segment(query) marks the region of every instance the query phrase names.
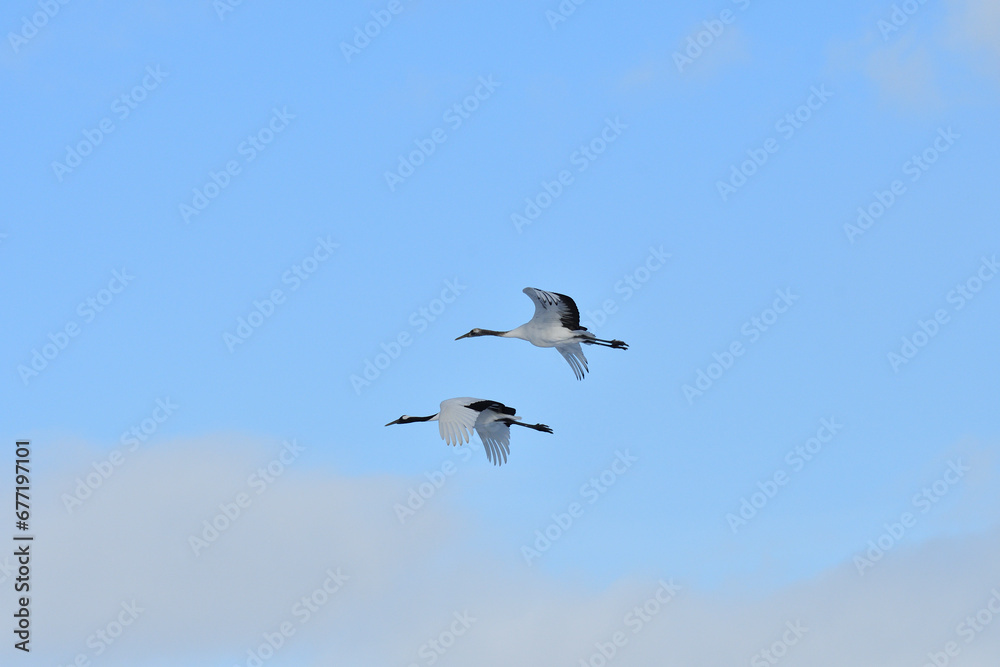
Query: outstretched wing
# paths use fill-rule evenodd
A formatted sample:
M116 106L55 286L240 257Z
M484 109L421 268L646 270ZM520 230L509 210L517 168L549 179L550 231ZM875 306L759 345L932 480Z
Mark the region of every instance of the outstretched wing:
M475 423L475 428L484 446L488 460L496 465L500 465L506 462L509 454L509 427L505 420L518 419L520 418L499 414L490 408L481 412Z
M577 379L581 381L588 370L587 361L582 350L581 345L576 341L571 343L563 343L556 346L556 348L562 355L570 365Z
M531 298L535 305L535 313L533 319L539 323L558 323L570 331L587 330L580 323L580 314L577 306L571 298L565 295L528 287L522 291Z
M462 397L443 400L440 405L441 409L438 417L440 437L450 445L458 445L470 440L472 431L475 427L479 411L466 406L475 404L482 399Z

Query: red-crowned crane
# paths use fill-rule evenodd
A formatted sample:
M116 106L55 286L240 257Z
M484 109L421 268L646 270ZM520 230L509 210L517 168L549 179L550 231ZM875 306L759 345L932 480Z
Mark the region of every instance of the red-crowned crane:
M459 445L470 440L472 429L478 433L485 449L488 460L497 465L506 462L509 451L509 426L516 425L552 434L552 429L545 424L525 424L520 422L520 417L515 416L516 410L499 402L467 397L445 399L440 404L440 412L423 418L404 415L386 425L433 421L438 421L440 436L450 445Z
M455 339L483 336L494 336L523 339L539 347L555 347L568 362L578 380L583 380L585 373L589 370L580 343L610 347L616 349L627 349L628 345L622 341L599 339L580 324L580 313L575 303L569 296L528 287L522 291L535 303L535 313L530 321L510 331L498 331L476 328Z

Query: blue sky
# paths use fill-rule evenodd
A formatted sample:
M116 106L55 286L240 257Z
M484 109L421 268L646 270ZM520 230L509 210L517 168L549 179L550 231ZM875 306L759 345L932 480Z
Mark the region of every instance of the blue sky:
M33 440L38 536L61 549L40 556L39 603L61 613L39 621L37 657L64 665L80 654L112 664L159 664L157 660L240 665L263 633L339 564L353 577L321 618L280 648L273 664L431 664L424 645L472 603L485 619L433 660L446 664L574 664L588 660L633 598L645 599L666 579L684 587L667 620L620 649L620 664L646 664L669 647L693 660L752 660L797 614L810 616L814 640L789 649L788 662L914 664L944 646L963 610L981 607L1000 574L981 554L998 541L998 323L996 152L1000 98L1000 12L988 0L780 7L746 0L651 8L643 3L431 3L419 1L295 4L141 2L129 6L16 2L3 11L0 62L6 99L0 256L3 279L3 438ZM630 350L587 349L591 373L579 383L559 354L518 341L454 338L474 327L509 330L531 318L525 286L570 294L598 336L626 340ZM555 434L517 430L506 466L490 467L479 444L453 452L430 424L382 427L402 414L429 415L453 395L498 399ZM131 598L150 600L148 617L98 657L85 639ZM254 499L206 553L189 540L242 492ZM913 615L913 634L840 618L883 600L893 614ZM908 511L914 520L870 572L858 559ZM186 617L174 592L216 587L201 625ZM65 498L118 452L110 473L77 505ZM445 480L411 517L397 509L427 480ZM965 649L967 664L1000 642L995 629ZM684 629L701 618L730 618L740 631ZM287 452L278 476L249 478ZM567 528L553 527L575 502L580 510ZM917 604L906 593L918 581L931 582ZM847 648L837 655L822 652L823 636ZM559 537L539 552L535 541L548 529ZM575 618L572 629L529 619ZM137 564L120 569L107 561L109 552ZM178 631L194 637L186 649L169 639Z

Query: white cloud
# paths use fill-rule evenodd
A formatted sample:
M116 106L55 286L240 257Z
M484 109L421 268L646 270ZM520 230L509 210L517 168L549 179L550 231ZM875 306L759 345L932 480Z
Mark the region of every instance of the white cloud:
M937 85L937 68L930 49L925 45L916 45L912 37L904 36L887 46L878 48L868 54L864 64L864 71L877 85L884 98L898 101L910 106L928 108L940 106L942 98Z
M985 67L995 75L1000 75L1000 3L995 0L952 0L949 4L951 31L951 44L955 47L969 52L979 66Z
M630 90L662 85L666 82L703 82L713 80L733 66L750 61L750 43L744 31L736 24L723 25L716 19L711 19L720 34L714 36L703 22L692 26L670 51L659 51L646 57L643 62L628 69L621 74L618 82L623 89Z
M968 644L955 633L958 622L983 608L1000 582L1000 530L980 537L945 540L907 550L897 547L862 576L847 562L815 579L755 599L727 589L708 592L686 587L670 603L651 602L660 588L657 577L625 573L612 588L594 591L552 580L523 564L519 553L484 553L468 545L465 536L490 529L464 518L444 491L403 526L392 510L415 480L388 477L348 478L293 462L258 495L246 480L278 455L282 445L230 436L160 444L134 453L71 515L58 499L102 454L77 450L69 462L63 447L58 471L49 459L36 489L33 610L35 615L34 658L65 665L79 653L95 658L86 637L115 620L123 604L134 600L144 610L99 659L100 665L187 664L245 665L246 653L287 620L296 631L266 664L429 664L432 638L450 644L438 664L517 665L578 664L622 632L625 639L611 665L743 664L786 634L788 622L808 628L781 663L817 667L869 664L916 667L951 640L959 641L962 667L992 666L1000 647L1000 617ZM240 492L248 492L251 505L197 557L187 541ZM293 612L295 602L318 591L337 568L349 578L304 624ZM645 603L659 610L638 630L625 616ZM450 633L466 611L474 621L452 644Z
M971 82L981 75L1000 76L1000 4L995 0L949 0L940 12L934 12L930 5L920 5L920 11L912 15L895 13L878 15L864 35L856 40L832 44L832 64L838 69L862 73L876 85L882 100L910 110L935 111L955 102L968 102ZM905 22L893 24L890 18L895 15L905 18Z

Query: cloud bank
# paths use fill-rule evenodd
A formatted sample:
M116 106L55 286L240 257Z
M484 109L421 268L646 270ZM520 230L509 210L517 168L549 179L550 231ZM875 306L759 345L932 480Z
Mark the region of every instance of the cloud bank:
M230 435L166 442L131 453L79 504L66 502L80 482L100 472L106 454L75 442L50 447L61 456L40 454L35 513L32 664L152 665L156 664L229 665L512 665L782 664L839 667L845 664L918 667L941 655L963 667L993 666L1000 647L1000 530L892 550L862 574L847 561L817 577L765 595L750 596L734 590L699 591L668 573L623 573L614 585L598 591L526 568L517 553L483 553L468 537L489 527L462 513L447 494L435 499L402 525L393 508L416 481L401 477L351 478L309 467L291 455L304 446Z

